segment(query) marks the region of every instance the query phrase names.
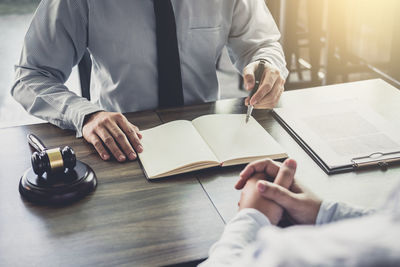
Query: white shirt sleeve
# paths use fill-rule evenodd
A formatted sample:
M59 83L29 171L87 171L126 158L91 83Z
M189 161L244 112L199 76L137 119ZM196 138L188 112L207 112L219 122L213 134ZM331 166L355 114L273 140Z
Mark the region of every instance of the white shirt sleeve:
M200 267L211 266L346 266L400 266L400 247L398 243L400 236L400 216L394 216L392 212L381 212L374 215L346 220L321 226L296 226L283 229L270 225L265 216L254 210L242 210L227 226L225 231L220 240L211 248L208 260L202 263Z
M354 266L358 267L377 266L400 266L400 248L399 244L400 236L400 184L389 197L386 203L379 211L374 214L369 210L353 208L345 204L324 202L321 206L318 216L317 223L322 225L295 226L282 229L272 225L264 215L256 210L250 209L245 209L238 213L234 219L229 222L220 240L211 248L209 258L200 266L278 266L282 267L289 266ZM335 221L335 223L323 224ZM348 218L340 221L337 220Z
M371 209L360 208L358 207L354 207L344 203L334 202L323 201L320 208L319 212L317 216L316 223L317 225L324 224L341 220L345 219L361 217L367 215L374 213L375 211Z
M258 231L263 227L271 224L267 217L259 211L255 209L243 209L227 224L220 240L212 246L209 252L209 259L201 264L202 267L209 266L230 266L239 259L242 255L243 250L253 242L255 241Z
M69 90L64 84L71 72L73 66L79 62L86 50L87 34L86 1L74 0L52 1L47 0L41 2L36 12L26 35L20 61L16 68L16 75L15 82L11 90L13 97L31 114L64 129L76 130L78 137L82 136L82 128L85 116L103 109Z
M288 72L285 59L282 48L279 42L281 35L272 16L263 0L237 0L235 3L233 18L231 28L228 39L227 47L232 61L241 73L246 65L260 59L264 59L279 70L283 78L287 78Z

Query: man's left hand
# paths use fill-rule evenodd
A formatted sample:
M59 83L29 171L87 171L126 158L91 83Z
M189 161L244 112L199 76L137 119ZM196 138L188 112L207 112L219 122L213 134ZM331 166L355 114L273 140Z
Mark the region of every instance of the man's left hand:
M284 90L285 79L281 75L279 70L267 62L265 66L264 72L261 79L260 85L257 91L250 100L247 96L245 103L247 105L251 104L257 109L271 109L275 107L279 100L281 95ZM255 78L254 74L258 66L259 61L255 61L246 66L243 71L244 82L245 90L250 91L255 87Z

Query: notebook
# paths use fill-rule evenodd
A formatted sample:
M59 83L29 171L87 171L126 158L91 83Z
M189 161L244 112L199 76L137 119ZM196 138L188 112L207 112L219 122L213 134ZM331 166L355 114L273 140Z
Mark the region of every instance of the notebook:
M148 179L154 179L174 175L217 166L228 166L248 163L255 160L265 158L278 159L282 159L288 156L282 148L272 137L255 119L251 117L248 123L245 123L245 114L216 114L202 116L197 118L192 121L180 120L173 121L141 132L143 136L141 141L144 151L138 155L145 173Z

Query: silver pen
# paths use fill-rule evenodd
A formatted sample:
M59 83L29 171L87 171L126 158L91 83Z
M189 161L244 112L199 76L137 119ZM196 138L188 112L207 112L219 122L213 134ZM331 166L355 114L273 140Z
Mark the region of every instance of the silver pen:
M261 82L262 76L264 72L266 61L264 60L260 60L260 61L257 68L255 72L255 84L249 96L249 103L246 116L246 123L248 122L252 113L254 107L252 106L254 105L250 105L250 101L252 97L257 91L259 87Z

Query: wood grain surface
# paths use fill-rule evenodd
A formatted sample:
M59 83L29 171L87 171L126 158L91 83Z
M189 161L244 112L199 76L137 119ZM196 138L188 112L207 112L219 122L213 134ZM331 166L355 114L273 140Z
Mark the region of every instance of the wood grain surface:
M297 180L322 198L328 200L347 202L355 205L373 208L379 207L396 184L400 182L400 165L393 166L386 171L378 169L370 169L342 174L328 175L319 167L273 117L269 111L263 110L254 110L253 115L257 120L274 138L284 148L291 158L296 159L298 163ZM394 125L400 128L400 91L396 88L381 80L372 80L284 92L277 107L301 106L330 101L338 101L342 99L356 99L367 104ZM237 213L240 192L233 188L244 165L235 167L223 168L201 171L196 175L226 223ZM199 106L197 114L193 107L186 107L173 110L159 111L160 118L164 122L179 119L192 119L202 115L216 113L244 113L246 109L242 104L244 99L225 100L210 104L206 107Z
M59 129L49 123L4 129L0 130L1 161L0 176L0 266L80 266L97 265L158 266L198 260L206 257L209 248L221 235L224 224L236 214L240 192L233 187L243 166L209 169L150 182L146 180L138 161L121 164L115 161L104 162L97 155L94 149L82 139L76 139L73 132ZM96 191L91 195L69 206L59 208L38 206L25 202L18 193L18 183L23 171L30 167L30 150L26 141L26 133L33 133L41 137L48 147L69 145L75 149L78 158L91 166L100 180ZM317 165L274 119L268 110L255 110L253 115L268 132L284 147L290 156L298 161L297 179L323 198L337 200L368 207L378 207L396 184L400 181L400 166L394 166L385 171L374 169L328 176ZM395 125L400 126L400 91L380 80L353 83L286 92L279 103L282 107L301 106L331 100L355 98L367 103L375 110ZM191 120L202 115L218 113L246 113L242 98L184 107L127 114L128 119L143 130L172 120L183 119Z
M197 260L206 257L209 248L219 237L223 229L223 222L196 178L190 174L155 182L147 182L138 162L119 163L113 160L105 162L100 159L93 148L82 139L76 139L72 131L66 131L48 124L35 125L11 128L0 130L0 144L3 150L0 156L1 163L0 174L0 266L105 266L116 265L139 266L157 266ZM20 196L18 190L19 179L24 171L30 167L30 150L26 140L27 133L33 133L40 137L48 147L69 145L75 150L78 158L92 167L97 175L99 183L94 193L71 205L63 207L43 207L26 202ZM155 112L141 112L127 115L128 119L142 129L156 126L161 122Z

